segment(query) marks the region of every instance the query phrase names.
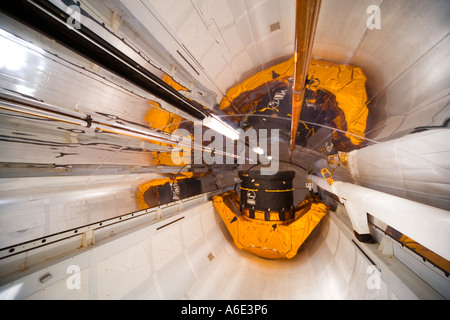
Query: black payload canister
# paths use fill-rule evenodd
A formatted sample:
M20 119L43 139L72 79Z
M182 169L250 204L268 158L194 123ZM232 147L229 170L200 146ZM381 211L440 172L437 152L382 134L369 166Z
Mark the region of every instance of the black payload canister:
M295 176L295 171L281 171L274 175L263 175L258 171L240 171L239 176L241 180L240 190L241 206L241 214L248 212L250 217L254 219L256 211L264 212L265 220L272 220L269 214L277 212L280 220L285 220L288 216L292 217L293 209L293 180Z

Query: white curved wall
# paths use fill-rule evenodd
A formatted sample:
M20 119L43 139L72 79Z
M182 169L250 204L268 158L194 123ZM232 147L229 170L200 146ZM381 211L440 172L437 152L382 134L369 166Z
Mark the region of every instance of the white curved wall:
M450 192L448 185L450 178L450 173L448 169L448 158L450 142L450 133L448 129L436 129L412 134L400 138L377 144L349 153L349 166L352 176L362 185L366 187L446 210L450 210Z
M365 256L353 242L352 231L342 222L337 213L331 212L324 219L292 260L266 260L236 248L211 201L207 201L159 221L143 216L137 227L102 239L93 246L76 250L64 258L47 261L45 267L33 266L8 283L1 283L0 298L5 299L191 299L195 300L226 299L238 300L243 299L375 299L435 299L440 297L417 277L413 279L405 268L399 279L382 260L381 254L375 254L360 244L367 252ZM367 253L376 262L377 267L366 257ZM390 258L390 266L396 262ZM48 281L38 281L46 277Z
M231 242L213 209L212 202L208 203L182 213L185 218L179 222L156 231L161 222L113 240L101 243L67 261L47 266L45 271L57 275L36 292L22 290L16 298L43 299L60 298L84 298L117 299L127 298L152 299L158 298L165 299L295 299L344 298L364 298L367 274L361 273L352 279L353 272L365 271L369 264L340 232L335 224L328 219L316 233L314 242L308 244L296 258L290 261L275 261L265 260L237 250ZM81 269L81 290L68 290L67 285L68 276L64 269L70 264L79 265ZM29 282L33 278L39 278L44 271L26 277ZM386 287L375 296L386 297ZM174 221L182 214L173 217Z

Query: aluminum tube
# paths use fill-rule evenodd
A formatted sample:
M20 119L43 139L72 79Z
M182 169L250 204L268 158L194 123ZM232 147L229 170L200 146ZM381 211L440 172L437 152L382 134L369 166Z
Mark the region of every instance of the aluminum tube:
M55 112L42 110L32 107L19 105L12 102L0 101L0 109L2 109L14 112L36 116L42 118L63 122L74 124L82 126L89 126L87 121L70 116L59 114Z
M5 89L0 89L0 99L19 105L24 106L29 106L35 109L51 112L55 112L66 116L78 118L83 119L87 116L83 113L61 108L47 103L42 102L38 100L29 98L13 93L3 90Z
M426 205L349 183L343 182L335 182L330 187L325 179L310 175L308 177L316 185L336 195L341 199L351 202L353 205L377 218L431 250L446 259L450 261L450 248L448 244L450 243L450 212L445 210Z
M175 136L168 133L163 132L159 132L155 130L150 129L146 129L142 127L139 127L135 125L129 124L124 125L120 121L116 120L109 120L95 115L91 115L92 123L105 126L111 128L119 128L123 130L139 134L148 136L156 139L157 138L164 142L168 141L172 141L172 143L176 143L179 139L175 139Z
M64 115L65 110L54 106L50 106L52 111L46 110L42 110L36 107L30 106L26 106L7 101L0 101L0 109L21 113L47 119L69 123L86 127L92 126L99 130L149 141L156 141L164 143L172 144L175 146L197 149L208 152L213 152L210 149L191 142L186 143L179 139L179 137L154 131L141 129L131 125L126 126L113 121L105 120L95 116L91 119L91 125L88 121L72 116L73 112L68 115ZM215 151L217 154L235 158L239 158L240 156L220 151ZM85 115L80 113L78 116L86 117Z

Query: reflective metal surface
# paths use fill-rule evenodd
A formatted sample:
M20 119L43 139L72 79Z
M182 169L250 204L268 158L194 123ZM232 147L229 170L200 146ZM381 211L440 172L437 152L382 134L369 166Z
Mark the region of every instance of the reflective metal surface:
M116 124L116 130L128 127L166 136L166 132L145 120L152 101L160 105L164 112L179 114L183 125L194 125L189 115L129 81L122 75L113 73L5 14L0 12L0 89L2 93L0 119L0 249L8 250L12 246L137 211L136 190L151 179L173 177L182 172L192 171L210 173L201 179L203 192L234 186L237 167L208 166L186 167L163 165L156 160L159 153L172 150L170 145L91 127L89 115L106 125ZM414 135L414 131L443 129L441 141L450 141L448 132L450 67L450 2L446 0L322 0L312 58L361 67L366 75L369 113L365 135L367 148L359 151L360 172L340 168L335 173L339 179L416 200L429 196L428 204L448 210L449 189L446 178L450 145L442 143L438 161L432 160L436 153L428 149L423 153L413 144L399 157L386 141ZM181 94L219 113L218 106L229 89L258 72L292 57L294 51L295 15L295 0L194 0L190 1L168 0L81 0L81 8L96 21L91 27L123 53L131 55L160 78L166 75L188 90ZM192 216L191 228L202 226L202 242L193 235L183 245L178 231L155 233L154 256L144 279L136 280L134 289L124 283L131 297L154 298L318 298L396 298L388 288L392 283L384 283L381 292L372 295L357 283L366 281L367 262L349 241L337 242L337 238L349 240L339 223L325 225L294 262L272 263L243 256L229 245L221 224L205 209L203 216ZM296 147L292 161L301 173L296 184L299 199L306 191L303 171L325 167L333 129L323 125L305 145ZM38 260L34 254L47 258L66 253L62 247L58 249L31 251L28 256L1 262L2 276L30 267ZM142 254L154 241L138 232L119 241L124 252L135 244L133 236L144 242L135 249ZM195 267L182 270L190 281L176 287L170 276L187 261ZM125 260L108 244L102 268ZM85 298L107 298L112 289L105 286L102 292L77 292ZM285 277L279 283L268 273L284 269L296 279L295 284ZM281 141L280 160L289 162L287 141ZM44 297L42 288L27 287L27 296ZM422 185L424 173L435 170L439 177L430 177L430 185ZM3 97L16 94L21 112ZM388 157L378 154L380 163L374 162L372 149L389 153ZM29 109L32 105L49 108L45 114ZM369 27L371 20L380 18L379 28ZM229 115L222 118L237 125L236 117ZM370 6L379 6L379 17L369 10ZM388 178L399 176L401 172L407 172L403 180ZM210 249L217 258L206 261ZM325 274L327 281L312 283L310 279L319 280ZM157 251L162 242L169 253ZM308 287L310 295L299 291L299 287ZM123 290L111 297L127 297ZM105 273L102 279L107 284L111 274ZM10 282L5 277L0 284L10 286ZM225 272L234 281L222 280ZM297 275L300 269L311 278ZM62 0L49 1L61 7ZM396 159L395 169L387 159ZM42 274L28 275L33 281ZM90 272L87 266L82 273L87 276ZM77 115L78 122L67 121ZM385 280L395 272L388 270ZM403 286L402 279L393 286ZM383 175L373 175L378 169ZM259 281L266 278L264 286Z

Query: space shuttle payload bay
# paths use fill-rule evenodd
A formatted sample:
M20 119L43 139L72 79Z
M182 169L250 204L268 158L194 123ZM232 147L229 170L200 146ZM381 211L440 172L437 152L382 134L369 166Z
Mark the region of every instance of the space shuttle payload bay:
M448 299L450 295L450 254L449 131L450 3L445 0L308 1L321 2L294 148L290 154L294 70L295 0L232 1L122 0L93 1L19 0L0 3L0 299L222 299L226 300L367 299ZM239 172L260 169L276 162L278 172L294 172L292 199L295 206L312 193L319 197L326 211L290 259L268 259L238 248L213 200L240 189ZM229 135L220 146L211 133L224 129ZM250 136L268 129L266 146ZM233 140L233 131L247 132L247 140ZM284 209L276 213L280 222L286 213ZM208 162L221 157L223 163ZM279 187L267 191L286 192Z

